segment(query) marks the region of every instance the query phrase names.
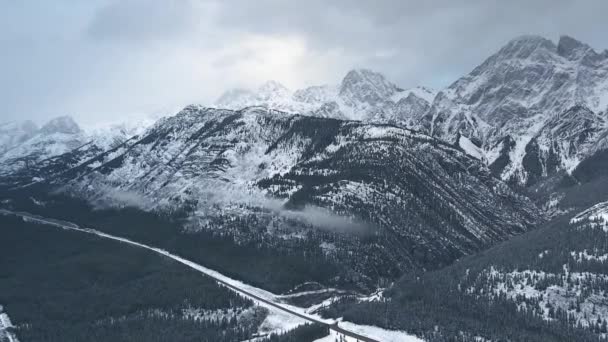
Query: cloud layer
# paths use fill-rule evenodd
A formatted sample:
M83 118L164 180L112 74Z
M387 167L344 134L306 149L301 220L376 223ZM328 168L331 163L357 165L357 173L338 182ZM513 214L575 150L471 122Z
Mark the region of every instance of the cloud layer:
M290 1L274 0L99 0L81 1L71 0L43 1L0 1L0 105L0 121L28 118L40 121L59 115L72 115L81 123L119 120L129 115L170 113L189 103L210 103L228 87L253 87L268 79L275 79L291 87L323 83L335 83L352 67L365 67L381 71L403 88L422 84L440 89L470 70L511 38L523 34L539 34L555 40L561 34L571 35L601 50L608 47L604 14L608 12L608 2L601 0L568 1L564 0L501 1L497 0L427 1L381 0Z

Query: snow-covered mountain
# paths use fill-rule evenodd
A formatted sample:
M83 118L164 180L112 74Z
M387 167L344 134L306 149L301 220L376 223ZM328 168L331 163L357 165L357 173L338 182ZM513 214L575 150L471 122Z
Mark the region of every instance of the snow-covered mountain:
M105 151L111 150L127 141L134 136L143 132L151 123L150 121L127 122L123 124L111 125L84 130L69 116L62 116L50 120L39 129L30 121L2 125L2 146L4 150L0 150L0 175L4 176L4 181L13 182L15 176L22 180L28 180L25 184L42 180L68 168L74 167L91 158ZM22 185L22 181L17 182Z
M470 73L455 82L437 95L431 107L419 124L426 132L449 142L456 142L462 134L483 150L484 157L496 174L503 179L529 185L556 171L570 171L584 158L593 152L594 139L604 136L606 110L608 106L608 51L598 53L587 45L567 36L562 36L557 44L538 36L522 36L511 41Z
M267 81L255 91L240 89L234 89L226 92L215 102L214 107L236 110L252 106L261 106L285 112L332 118L359 120L378 123L394 123L406 126L411 125L428 110L436 93L428 88L420 87L404 90L389 81L382 75L367 69L356 69L348 72L339 85L330 85L312 86L302 89L291 91L276 81Z
M46 179L45 185L64 187L68 193L101 205L135 205L143 209L167 212L186 209L194 220L191 229L219 232L233 236L237 240L284 248L296 248L302 244L322 246L334 261L338 260L350 276L342 275L337 282L352 278L358 287L370 288L380 279L392 279L406 271L436 267L527 230L541 219L536 208L528 199L515 193L505 184L493 177L483 163L436 139L398 126L288 114L261 107L251 107L237 111L189 106L173 117L162 119L139 138L129 140L111 150L93 155L76 150L50 160L38 174L21 172L11 179L12 184L31 184L37 177Z
M264 106L282 111L317 116L380 123L391 123L419 130L453 144L459 145L473 156L486 162L498 177L516 184L530 186L555 175L572 172L580 162L604 147L608 129L605 124L608 111L608 51L598 52L587 45L567 36L562 36L557 44L541 36L523 36L514 39L472 71L438 93L423 87L403 90L378 73L365 69L350 70L338 86L314 86L292 92L274 81L268 83L255 92L241 90L229 91L216 103L217 107L235 109L251 106ZM580 125L576 134L564 136L574 125ZM577 112L583 115L584 124L580 124Z
M25 139L4 152L0 157L1 172L6 173L14 172L20 169L28 167L46 159L69 152L86 143L86 137L80 128L71 117L65 116L52 119L39 129L31 131L29 138Z

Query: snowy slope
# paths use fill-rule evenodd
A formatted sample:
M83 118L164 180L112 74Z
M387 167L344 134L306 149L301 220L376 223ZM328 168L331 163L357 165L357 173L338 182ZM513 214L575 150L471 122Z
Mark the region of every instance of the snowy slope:
M571 171L581 160L589 155L594 136L578 140L574 137L583 130L589 130L591 135L598 137L605 128L605 120L602 116L608 105L606 99L608 92L608 52L598 53L587 45L567 36L561 37L557 45L548 39L536 36L522 36L511 41L467 75L459 79L446 89L440 92L420 124L428 133L452 143L459 134L467 137L483 150L485 157L491 165L495 173L503 179L529 185L556 171ZM586 122L578 128L574 128L580 118ZM550 133L559 130L558 125L562 125L561 134ZM571 127L574 131L570 137L566 137ZM556 157L546 166L547 160Z
M65 116L52 119L39 129L30 129L24 138L14 139L6 135L0 135L6 140L13 139L12 147L0 154L0 173L4 178L3 183L18 186L40 181L54 176L71 168L82 164L88 160L98 156L103 152L115 149L133 137L144 132L147 127L151 125L151 120L126 121L125 123L100 126L90 128L83 130L71 117ZM20 126L33 127L26 122Z
M593 227L598 227L608 232L608 202L601 202L581 212L571 219L571 224L575 224L586 223Z

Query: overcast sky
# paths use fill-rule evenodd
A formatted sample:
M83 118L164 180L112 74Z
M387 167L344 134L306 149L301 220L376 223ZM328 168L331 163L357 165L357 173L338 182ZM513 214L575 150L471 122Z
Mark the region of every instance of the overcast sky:
M217 0L0 0L0 121L30 118L40 122L57 115L71 115L81 123L110 122L134 115L170 113L189 103L211 103L226 89L234 87L255 87L267 79L274 79L292 88L325 83L338 83L347 71L355 67L365 67L382 72L392 81L403 87L425 85L440 89L472 69L509 40L523 34L538 34L557 41L560 34L568 34L602 51L608 47L607 0L601 0L447 0L443 1L371 0Z

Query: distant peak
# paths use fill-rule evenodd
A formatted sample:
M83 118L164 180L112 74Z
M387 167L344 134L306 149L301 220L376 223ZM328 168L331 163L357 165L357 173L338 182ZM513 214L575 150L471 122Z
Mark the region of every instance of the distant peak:
M524 47L528 46L533 47L540 47L550 49L555 49L555 45L553 41L542 36L538 35L524 35L516 37L507 43L506 47Z
M41 129L41 133L51 134L56 133L74 134L82 132L77 123L73 119L72 117L68 116L57 117L52 119L45 124Z
M559 40L557 47L558 54L564 57L571 59L576 59L584 55L588 51L593 49L588 45L567 35L562 35Z
M273 80L269 80L265 82L258 88L258 92L277 92L277 91L281 92L288 91L287 87L284 86L284 85L277 81Z
M556 45L550 40L541 36L535 35L522 35L511 40L504 46L493 56L505 59L512 59L510 58L525 59L533 55L538 51L549 51L553 53L556 51Z
M369 78L371 77L376 78L380 78L384 79L385 77L381 73L373 71L369 69L363 68L356 68L358 69L353 69L351 70L345 75L344 80L351 79Z
M348 72L343 79L341 85L342 89L356 83L367 83L377 85L382 85L397 88L397 87L388 81L384 75L378 72L373 71L369 69L359 68L361 69L353 69Z
M351 103L361 102L373 105L377 104L388 99L396 93L402 90L387 80L382 74L366 69L353 69L347 73L341 83L339 90L339 95Z

